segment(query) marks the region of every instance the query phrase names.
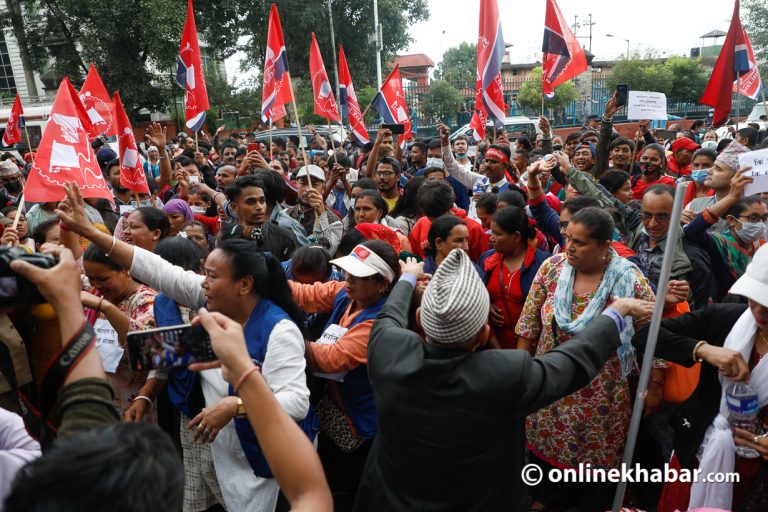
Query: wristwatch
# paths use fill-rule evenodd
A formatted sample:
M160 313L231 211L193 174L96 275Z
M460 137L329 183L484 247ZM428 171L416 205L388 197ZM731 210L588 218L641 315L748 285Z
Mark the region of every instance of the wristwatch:
M241 418L245 417L246 416L246 412L244 404L241 398L238 397L237 402L237 410L236 417Z

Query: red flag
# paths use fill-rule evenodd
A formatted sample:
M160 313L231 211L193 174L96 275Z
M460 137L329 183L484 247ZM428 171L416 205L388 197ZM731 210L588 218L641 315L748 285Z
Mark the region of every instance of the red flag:
M405 99L399 67L399 65L395 65L394 69L386 79L372 101L372 105L387 124L405 124L405 132L401 137L401 142L406 140L412 136L411 125L412 124L407 112L407 105Z
M581 46L573 34L554 0L547 0L544 35L542 49L543 55L542 92L549 98L553 97L555 87L587 70L588 66L585 54Z
M263 72L264 80L262 100L262 118L266 120L270 116L270 111L274 115L273 120L278 119L275 107L293 101L289 82L290 78L288 67L287 54L280 20L276 5L273 3L270 11L266 52Z
M739 12L740 2L736 0L729 30L726 38L706 89L699 102L714 108L713 126L720 126L728 120L732 106L733 83L737 80L737 75L744 75L750 71L749 61L745 38L745 34L740 22Z
M487 115L503 124L506 116L506 109L503 96L500 70L505 50L505 45L496 0L481 0L480 5L477 69L477 77L481 90L482 104Z
M354 127L353 134L357 140L362 146L370 141L356 96L344 51L342 45L340 45L338 66L339 66L340 97L339 102L341 105L343 114L349 119L350 126Z
M93 130L93 126L89 116L85 107L80 99L79 95L75 90L68 78L65 76L62 82L64 83L69 91L71 97L79 119L83 127L87 133L91 133Z
M113 103L114 105L114 116L118 133L118 140L120 167L120 184L131 191L149 194L149 188L147 183L146 176L139 158L139 154L134 135L131 125L122 103L119 93L115 92Z
M113 136L117 135L114 123L112 101L94 65L91 63L87 77L79 93L79 97L85 108L92 124L92 128L89 132L90 139L92 140L101 135Z
M476 87L475 111L471 119L470 126L473 130L473 136L476 142L484 139L486 130L487 120L487 113L482 101L482 89L481 82L478 80Z
M12 145L22 140L20 126L20 120L24 113L19 94L17 93L13 106L10 113L2 139L3 145L7 147Z
M50 119L43 133L24 191L26 200L32 202L44 202L59 201L65 197L63 185L72 181L77 182L84 197L99 197L112 200L112 196L97 162L93 149L90 144L85 126L90 123L80 100L65 76L58 90L50 115Z
M334 97L332 88L327 75L319 48L313 32L311 37L310 58L310 72L314 95L314 113L320 116L324 117L330 121L341 124L341 119L339 115L338 108Z
M734 82L733 93L737 92L753 100L757 100L762 89L762 85L757 63L755 58L750 39L744 30L744 41L746 46L750 70L740 78L740 89L739 87L739 81Z
M209 105L195 22L192 0L188 0L187 15L182 36L176 78L178 84L186 90L186 127L195 132L199 131L204 122Z

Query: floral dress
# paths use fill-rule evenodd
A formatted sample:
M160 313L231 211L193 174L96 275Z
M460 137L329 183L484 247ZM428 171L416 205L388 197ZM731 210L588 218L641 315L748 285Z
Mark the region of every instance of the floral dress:
M107 379L115 390L115 404L122 416L131 405L131 401L146 382L148 375L148 371L131 371L128 354L126 348L115 373L107 373ZM156 327L153 308L154 300L158 292L144 285L140 285L134 293L116 305L118 309L130 319L130 331L151 329ZM145 411L143 421L152 423L156 423L155 407L153 407ZM100 295L93 288L90 293Z
M591 463L594 468L617 468L622 458L631 416L630 398L627 380L622 375L618 357L614 353L593 380L583 388L531 414L526 421L527 444L529 449L539 458L557 467L577 468L580 463ZM566 258L562 253L544 262L535 277L516 329L518 335L538 341L535 346L535 356L541 355L567 341L571 336L558 329L556 335L553 331L554 317L554 297L558 279ZM654 295L647 280L637 268L633 267L635 274L634 298L654 301ZM585 310L595 293L575 295L572 306L572 313L575 319Z

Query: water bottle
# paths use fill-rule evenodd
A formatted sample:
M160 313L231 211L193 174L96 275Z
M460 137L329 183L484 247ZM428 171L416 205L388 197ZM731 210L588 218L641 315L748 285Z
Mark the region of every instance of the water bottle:
M731 428L737 428L751 432L754 434L759 434L761 429L757 416L758 412L758 399L757 394L751 386L745 383L737 382L726 390L726 401L729 411L728 417ZM753 449L740 446L736 446L736 451L737 455L750 459L760 457L759 453Z

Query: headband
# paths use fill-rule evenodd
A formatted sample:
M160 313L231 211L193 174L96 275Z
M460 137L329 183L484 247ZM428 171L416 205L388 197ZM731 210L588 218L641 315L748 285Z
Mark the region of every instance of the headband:
M495 148L491 148L486 151L485 158L486 159L492 158L505 164L509 164L509 159L504 152Z

